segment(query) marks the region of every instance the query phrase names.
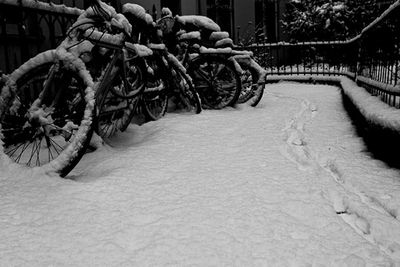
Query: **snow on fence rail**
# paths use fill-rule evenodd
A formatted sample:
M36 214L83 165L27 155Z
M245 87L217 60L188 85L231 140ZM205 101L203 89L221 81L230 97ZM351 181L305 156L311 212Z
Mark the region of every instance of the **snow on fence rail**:
M74 15L78 16L83 13L83 10L75 7L69 7L64 4L55 4L51 2L46 3L44 2L32 0L18 0L20 1L12 0L0 0L0 4L22 7L28 8L57 13Z
M83 10L75 7L69 7L63 4L55 4L49 1L47 2L32 0L0 0L0 72L9 73L31 57L43 51L56 47L59 41L63 39L66 32ZM75 0L72 0L72 4L75 5Z
M360 34L348 40L338 41L319 41L292 43L286 42L255 44L244 48L252 51L260 63L267 71L267 75L341 75L347 72L355 73L353 79L368 89L372 94L380 96L383 101L392 106L399 108L400 74L400 0L397 0L379 17L362 30Z

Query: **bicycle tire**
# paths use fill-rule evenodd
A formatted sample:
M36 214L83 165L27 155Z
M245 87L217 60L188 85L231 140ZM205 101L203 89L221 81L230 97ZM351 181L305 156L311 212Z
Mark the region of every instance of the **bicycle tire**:
M93 132L92 123L94 112L94 101L93 82L82 61L78 59L68 60L72 56L67 53L58 55L55 50L50 50L37 55L28 61L12 73L9 80L1 91L1 99L4 107L0 111L0 117L2 144L2 152L16 163L30 167L39 167L47 173L55 173L62 177L66 176L78 163L84 154L89 143ZM65 85L64 90L58 92L52 85L56 86ZM62 96L54 102L54 94ZM53 67L56 62L60 62L58 68ZM42 90L45 86L53 90Z
M242 89L239 96L237 103L240 104L242 104L246 102L251 99L254 95L254 86L252 74L248 69L245 69L243 68L244 73L242 73L241 78L242 85Z
M123 84L119 87L112 87L111 89L113 94L118 97L122 99L132 99L140 95L143 91L145 84L145 74L143 71L143 64L139 58L133 58L135 59L125 61L125 67L124 67L126 71L125 75L128 83L130 84L130 88L127 89Z
M95 124L95 130L98 135L104 139L110 139L118 132L124 132L130 123L140 100L145 85L146 77L144 73L144 65L143 60L132 59L132 60L126 62L127 73L125 75L122 68L118 69L118 72L115 74L110 83L107 82L103 83L99 82L98 84L104 84L102 88L97 88L97 112ZM138 93L134 97L126 98L121 98L119 94L115 94L116 91L124 91L125 84L124 81L124 74L132 89ZM109 77L101 77L98 79L106 79Z
M177 93L179 101L179 106L183 109L188 112L192 112L196 114L201 113L202 109L202 105L200 97L197 91L195 90L193 82L190 76L181 69L180 66L176 66L173 64L171 64L172 71L174 72L171 78L172 86L177 86L179 90Z
M241 79L239 73L237 73L234 63L224 56L216 55L207 55L201 54L189 63L188 70L189 75L192 77L196 90L199 94L204 108L209 109L221 109L226 107L235 105L239 97L241 89ZM214 76L213 71L217 72Z
M242 69L251 74L252 79L251 92L248 97L248 98L245 102L249 104L250 106L255 107L258 105L262 98L264 94L265 82L265 70L261 68L257 62L253 59L251 58L246 59L248 60L237 60L240 65Z
M148 73L147 77L146 86L142 96L142 109L145 116L146 120L150 121L154 121L158 120L164 116L167 110L168 106L168 93L169 79L167 75L165 64L160 56L155 55L146 57L146 62L148 66Z

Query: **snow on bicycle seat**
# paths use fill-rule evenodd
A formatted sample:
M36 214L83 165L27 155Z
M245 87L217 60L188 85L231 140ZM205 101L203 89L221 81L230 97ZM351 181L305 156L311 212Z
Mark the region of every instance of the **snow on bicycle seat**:
M178 39L181 41L190 40L200 40L201 38L201 33L198 31L193 31L189 32L183 32L179 35Z
M155 50L162 51L166 50L166 48L165 44L158 44L154 43L150 43L146 46L152 50Z
M213 32L217 31L221 31L221 30L220 26L211 19L207 17L198 15L186 15L184 16L176 16L176 20L180 23L185 26L193 26L194 28L201 29L205 29Z
M209 40L212 41L219 41L226 38L229 38L229 33L225 31L215 31L210 34Z
M153 24L153 19L146 11L143 7L137 4L135 4L127 3L123 5L122 10L123 14L128 15L130 15L137 20L139 20L143 22L148 25L149 25Z

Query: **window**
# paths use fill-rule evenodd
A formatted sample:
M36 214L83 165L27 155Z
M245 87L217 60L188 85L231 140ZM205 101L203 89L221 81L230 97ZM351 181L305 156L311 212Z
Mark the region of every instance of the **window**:
M232 4L232 0L207 0L207 16L215 21L220 26L223 31L227 31L231 33L232 35L232 26L233 14Z

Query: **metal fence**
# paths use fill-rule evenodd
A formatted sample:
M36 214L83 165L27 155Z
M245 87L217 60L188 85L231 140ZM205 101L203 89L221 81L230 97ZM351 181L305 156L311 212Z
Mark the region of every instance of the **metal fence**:
M244 48L253 51L260 64L267 70L268 75L340 75L344 74L353 78L373 94L380 96L382 100L392 106L400 108L400 23L400 0L394 3L378 18L365 28L358 36L346 41L327 41L292 43L273 43L255 44Z
M67 0L56 0L56 3L50 2L42 2L30 0L0 0L0 72L9 73L31 57L42 51L56 47L59 42L63 39L67 29L71 26L78 16L82 11L80 8L68 7L64 4L81 7L83 1Z
M320 75L347 75L355 79L373 94L380 96L382 100L391 105L400 109L400 0L396 0L383 14L364 29L358 36L346 41L330 41L291 43L273 43L255 44L245 48L253 51L258 61L267 71L268 75L305 75L309 74ZM66 31L73 23L82 10L84 0L55 0L44 2L29 0L0 0L0 72L9 73L31 57L42 51L55 47L65 36ZM65 6L74 6L78 5L78 8Z

